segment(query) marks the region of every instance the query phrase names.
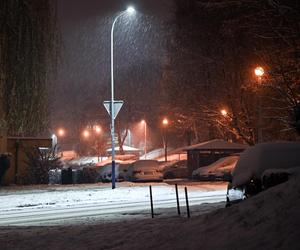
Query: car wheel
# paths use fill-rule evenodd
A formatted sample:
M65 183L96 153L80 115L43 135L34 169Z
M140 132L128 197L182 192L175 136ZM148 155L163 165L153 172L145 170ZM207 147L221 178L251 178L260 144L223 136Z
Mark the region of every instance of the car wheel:
M227 208L231 206L231 204L227 196L226 198L226 202L225 207Z

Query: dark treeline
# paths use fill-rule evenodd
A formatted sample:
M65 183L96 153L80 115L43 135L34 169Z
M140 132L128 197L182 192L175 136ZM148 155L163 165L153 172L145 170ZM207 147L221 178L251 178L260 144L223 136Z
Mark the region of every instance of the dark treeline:
M168 55L169 59L165 66L162 84L166 94L162 108L162 112L169 113L172 117L173 125L189 143L217 137L242 141L249 144L255 144L258 140L258 130L262 130L263 140L296 139L295 131L299 129L300 73L300 2L295 0L274 1L266 0L241 0L237 1L217 0L176 0L176 23L173 30L173 36L170 40ZM254 69L258 66L263 66L265 73L260 79L254 75ZM221 109L226 109L227 115L220 114Z
M55 68L57 55L58 36L56 22L56 3L52 0L0 0L0 96L0 128L5 129L9 135L33 136L41 134L47 130L49 109L48 108L48 92L50 75Z

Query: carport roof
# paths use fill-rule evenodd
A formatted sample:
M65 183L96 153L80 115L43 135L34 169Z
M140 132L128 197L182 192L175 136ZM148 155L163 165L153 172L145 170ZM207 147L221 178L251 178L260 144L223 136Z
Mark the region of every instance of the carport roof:
M215 139L213 140L212 140L197 144L189 146L184 148L185 151L194 150L242 150L247 148L249 146L247 145L238 143L234 143L222 140L223 139Z

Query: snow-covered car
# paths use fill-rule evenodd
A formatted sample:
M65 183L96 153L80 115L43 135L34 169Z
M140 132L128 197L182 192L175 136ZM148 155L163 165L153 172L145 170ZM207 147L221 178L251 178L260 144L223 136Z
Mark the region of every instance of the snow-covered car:
M239 155L234 155L232 156L224 157L209 165L204 167L201 167L193 171L192 175L193 179L196 179L205 181L218 180L222 180L229 181L231 178L231 173L235 166L239 158Z
M128 175L130 181L136 181L134 182L143 181L162 181L163 179L163 173L158 161L154 160L139 160L135 162L128 168L128 170L127 177Z
M181 161L176 161L168 165L163 168L163 175L164 179L182 178L187 178L188 176L187 161L185 160L179 160Z
M112 180L112 169L111 164L112 163L108 164L99 168L98 171L98 180L102 181L103 182L111 182ZM128 179L127 174L127 170L130 165L126 164L116 164L115 167L115 177L116 181L123 181Z
M232 179L227 188L227 198L226 196L227 205L234 203L252 196L267 188L278 184L288 180L289 176L298 170L300 166L300 143L296 142L275 142L273 143L261 143L247 149L241 154L235 168L232 173Z

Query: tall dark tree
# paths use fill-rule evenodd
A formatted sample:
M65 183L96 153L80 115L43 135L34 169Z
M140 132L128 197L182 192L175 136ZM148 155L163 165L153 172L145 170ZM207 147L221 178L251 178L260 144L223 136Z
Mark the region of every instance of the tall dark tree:
M48 99L47 95L51 74L57 60L58 36L56 22L56 5L55 1L49 0L2 0L0 3L0 91L1 95L0 102L0 126L6 126L9 135L33 136L43 133L47 127L48 119Z
M204 0L190 1L177 0L176 25L169 52L170 63L166 65L163 82L166 94L167 110L173 114L175 123L181 131L191 131L197 141L204 136L212 137L225 135L229 132L233 139L241 140L249 144L255 143L258 138L258 127L264 130L265 139L276 139L291 136L282 132L285 128L290 129L297 126L297 115L295 111L299 100L299 49L300 41L299 18L300 10L298 1L249 1L245 0L235 1L216 0L208 1ZM259 82L252 72L257 64L265 67L265 74ZM223 107L228 109L227 119L221 116L220 111ZM202 132L209 130L209 134Z

